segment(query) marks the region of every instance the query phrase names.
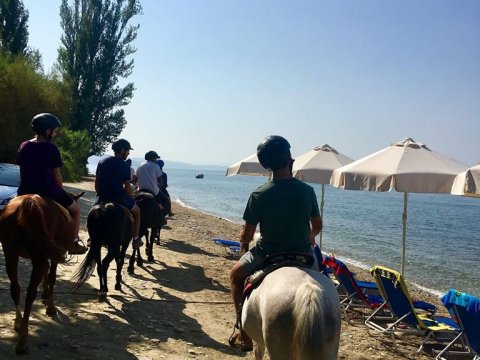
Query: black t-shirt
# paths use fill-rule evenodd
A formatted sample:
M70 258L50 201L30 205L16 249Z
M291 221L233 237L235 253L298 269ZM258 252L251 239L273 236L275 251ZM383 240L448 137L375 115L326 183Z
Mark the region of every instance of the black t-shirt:
M112 156L102 159L98 164L96 173L98 188L98 197L107 199L116 198L125 194L124 183L125 181L129 181L131 176L131 170L127 163L121 158Z

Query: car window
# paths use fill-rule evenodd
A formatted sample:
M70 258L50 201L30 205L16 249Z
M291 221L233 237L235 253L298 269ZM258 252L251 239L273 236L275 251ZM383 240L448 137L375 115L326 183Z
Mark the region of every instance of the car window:
M14 187L18 187L20 184L20 174L19 169L17 166L13 165L0 165L0 185L10 186Z

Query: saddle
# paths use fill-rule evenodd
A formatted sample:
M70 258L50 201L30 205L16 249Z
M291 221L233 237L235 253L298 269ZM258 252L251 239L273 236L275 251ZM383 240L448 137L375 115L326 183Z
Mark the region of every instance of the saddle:
M116 206L124 210L125 214L132 224L134 223L134 218L132 212L125 206L119 203L111 201L106 201L96 204L95 206L103 205L105 208L114 207ZM92 211L93 207L92 209L89 211Z
M256 271L245 280L243 294L242 305L246 298L251 292L254 289L259 286L265 277L270 273L282 267L290 266L307 268L311 268L314 263L314 259L311 255L303 253L287 252L279 252L268 255L262 268Z

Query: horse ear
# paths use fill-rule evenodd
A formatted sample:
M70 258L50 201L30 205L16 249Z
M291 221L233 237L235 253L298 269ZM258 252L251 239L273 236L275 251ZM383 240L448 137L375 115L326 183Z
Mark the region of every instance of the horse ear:
M73 197L75 201L76 201L86 193L84 192L79 193L78 195L74 195Z

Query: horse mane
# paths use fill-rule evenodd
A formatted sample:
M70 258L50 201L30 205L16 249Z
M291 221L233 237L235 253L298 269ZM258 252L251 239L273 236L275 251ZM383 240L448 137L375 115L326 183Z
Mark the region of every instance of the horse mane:
M66 249L57 244L48 228L44 213L47 209L51 209L48 202L44 201L40 196L26 196L21 199L18 198L16 211L18 228L25 242L28 252L35 252L42 253L51 260L57 262L65 262L65 257Z
M319 286L311 283L306 283L299 286L295 294L295 298L293 312L293 318L295 321L292 342L292 359L301 359L303 360L324 359L324 346L319 347L317 343L325 343L320 338L327 336L324 322L321 314L325 315L321 293L322 291ZM306 354L304 349L309 349L312 351L308 353L311 357L305 359Z

